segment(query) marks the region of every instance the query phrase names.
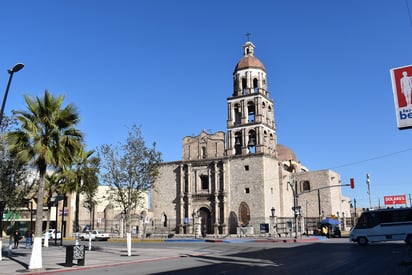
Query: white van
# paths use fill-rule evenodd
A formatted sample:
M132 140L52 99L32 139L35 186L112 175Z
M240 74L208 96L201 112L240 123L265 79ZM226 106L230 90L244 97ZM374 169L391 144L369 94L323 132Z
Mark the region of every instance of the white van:
M355 226L350 230L350 241L356 242L360 245L366 245L370 242L374 242L391 241L402 240L409 244L412 244L412 208L390 208L388 209L383 209L366 211L362 213Z
M61 232L59 231L55 232L57 231L54 229L49 229L48 233L47 236L48 234L48 239L50 240L54 240L56 237L57 234L57 239L61 239ZM42 240L44 240L46 235L46 233L44 230L42 233Z

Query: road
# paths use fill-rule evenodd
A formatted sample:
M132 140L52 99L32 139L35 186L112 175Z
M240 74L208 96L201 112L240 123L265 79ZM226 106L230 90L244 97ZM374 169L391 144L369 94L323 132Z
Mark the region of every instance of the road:
M130 263L124 265L69 272L69 274L120 274L124 275L149 274L232 274L344 274L412 274L412 247L402 242L394 242L371 244L365 247L361 247L354 243L350 243L346 237L341 239L332 239L311 243L188 243L139 243L133 244L133 249L138 252L147 249L159 248L164 249L189 249L192 253L173 258L137 263ZM121 245L115 243L99 243L99 246L106 246Z

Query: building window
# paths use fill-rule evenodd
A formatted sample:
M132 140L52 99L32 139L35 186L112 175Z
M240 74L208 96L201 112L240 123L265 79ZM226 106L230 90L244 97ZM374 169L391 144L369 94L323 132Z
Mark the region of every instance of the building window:
M256 151L256 134L254 130L250 130L252 131L249 131L248 138L249 138L248 145L249 153L254 154Z
M235 155L241 155L242 153L242 139L241 132L237 132L235 135Z
M253 102L248 102L248 122L254 122L255 120L255 106Z
M206 190L209 189L209 180L207 175L202 175L200 176L201 182L201 188L202 190Z
M236 125L241 123L241 119L242 111L241 106L239 104L235 104L234 111L235 116L234 119L235 119L234 124Z
M247 86L247 82L245 81L248 81L244 78L242 78L242 94L245 95L247 94L247 88L246 88Z
M310 191L310 182L308 181L304 181L302 182L301 183L302 187L302 191L304 192L306 191Z
M245 193L248 194L250 193L250 188L246 187L245 189Z
M253 80L253 85L254 93L258 93L258 81L255 77Z

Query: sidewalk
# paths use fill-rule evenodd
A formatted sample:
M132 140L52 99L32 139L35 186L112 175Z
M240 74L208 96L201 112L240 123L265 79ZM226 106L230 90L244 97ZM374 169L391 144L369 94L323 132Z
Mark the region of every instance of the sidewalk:
M2 252L3 258L0 262L0 275L24 274L26 275L37 274L48 274L65 272L63 270L82 270L108 266L122 265L130 263L135 263L182 257L182 255L199 255L199 253L189 249L181 249L177 250L171 249L152 249L148 248L140 249L132 248L131 257L127 255L126 247L106 247L102 250L88 250L88 246L86 243L85 262L84 266L79 265L75 259L72 266L66 266L66 246L54 246L54 243L48 247L42 247L42 259L43 269L38 271L32 271L28 270L32 248L27 250L21 242L21 246L17 249L8 250L8 246L4 244ZM323 239L318 237L306 237L308 238L292 239L285 238L279 239L259 239L243 238L221 239L183 239L143 240L146 242L230 242L236 243L243 242L315 242ZM74 241L68 243L66 239L66 244L74 244ZM126 242L123 240L116 240L120 242ZM140 240L132 240L136 243Z

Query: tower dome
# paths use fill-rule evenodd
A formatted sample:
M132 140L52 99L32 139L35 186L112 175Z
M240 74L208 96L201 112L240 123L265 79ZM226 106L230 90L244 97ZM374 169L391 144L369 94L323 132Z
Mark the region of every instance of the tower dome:
M243 57L237 64L234 71L236 72L236 71L248 68L253 68L260 69L264 71L265 71L265 68L263 64L259 59L254 56L254 50L255 46L252 42L248 41L243 45L244 51L244 53Z
M277 144L276 147L276 148L278 152L278 159L281 161L287 161L291 160L293 161L297 161L297 158L294 152L289 148L281 144Z

